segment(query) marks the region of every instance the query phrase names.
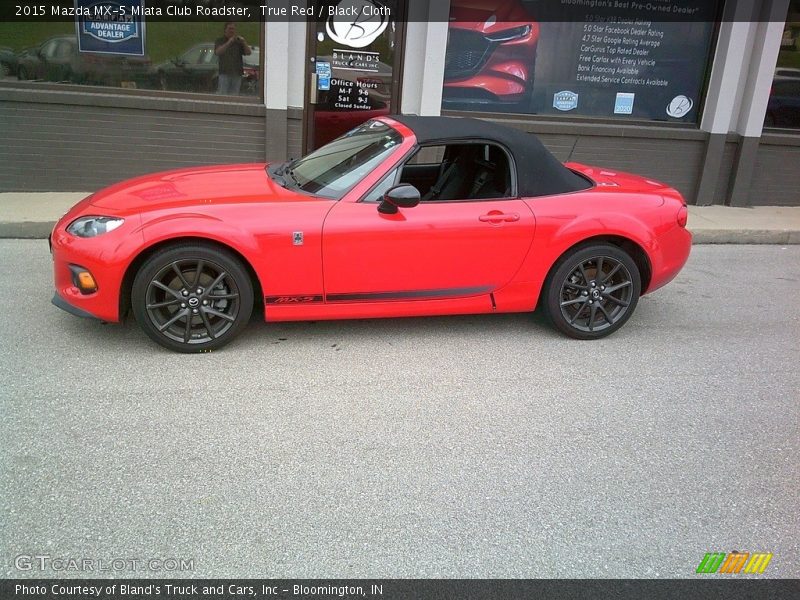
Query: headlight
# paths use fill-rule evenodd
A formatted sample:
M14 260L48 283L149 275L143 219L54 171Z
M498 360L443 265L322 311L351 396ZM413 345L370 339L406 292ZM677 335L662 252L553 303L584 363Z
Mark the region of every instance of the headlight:
M94 237L114 230L123 224L124 219L111 217L97 216L86 216L78 219L73 222L67 227L67 231L76 236L86 238Z
M505 30L485 35L488 39L494 42L504 42L519 39L526 37L530 34L532 28L530 24L523 26Z

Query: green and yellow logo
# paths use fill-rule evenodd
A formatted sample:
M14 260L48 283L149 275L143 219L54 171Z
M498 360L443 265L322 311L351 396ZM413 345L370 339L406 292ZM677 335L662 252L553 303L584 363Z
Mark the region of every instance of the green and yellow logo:
M714 553L706 553L697 568L695 573L704 573L702 574L714 573L739 574L741 572L751 574L762 574L767 567L773 556L773 553L754 553L734 551L728 554L720 552Z

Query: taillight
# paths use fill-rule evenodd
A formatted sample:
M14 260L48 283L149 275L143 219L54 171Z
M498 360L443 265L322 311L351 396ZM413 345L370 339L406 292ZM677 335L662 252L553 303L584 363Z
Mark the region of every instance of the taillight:
M688 219L688 209L684 204L679 210L677 214L677 222L680 227L686 227Z

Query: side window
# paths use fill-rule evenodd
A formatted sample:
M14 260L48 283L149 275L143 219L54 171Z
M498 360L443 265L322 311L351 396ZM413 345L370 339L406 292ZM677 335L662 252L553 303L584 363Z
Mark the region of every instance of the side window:
M214 51L213 47L204 47L201 52L201 54L198 58L198 64L214 64L218 62L218 58Z
M204 49L203 46L197 46L192 48L186 52L180 57L182 61L188 64L195 64L199 63L202 54Z
M398 174L398 170L396 167L386 175L377 186L366 195L362 200L362 202L380 202L387 190L394 186Z
M56 58L61 59L67 59L71 57L74 53L74 47L70 41L63 40L59 43L56 54Z
M461 143L421 147L404 165L398 183L408 183L415 186L420 192L423 202L450 201L463 201L506 198L512 195L511 169L506 152L498 146L490 143Z
M428 146L420 148L408 162L408 164L432 165L433 164L440 165L443 159L446 148L446 146Z
M58 40L51 40L45 44L42 48L42 55L47 59L53 59L55 56L58 43Z

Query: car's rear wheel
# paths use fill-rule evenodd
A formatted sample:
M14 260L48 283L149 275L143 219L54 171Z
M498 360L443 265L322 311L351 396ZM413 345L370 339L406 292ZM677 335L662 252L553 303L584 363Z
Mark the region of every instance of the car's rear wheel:
M621 327L633 314L641 292L641 277L635 262L625 251L616 246L608 244L596 244L577 248L560 259L548 278L544 293L544 307L547 315L556 328L571 337L579 339L596 339L607 336Z
M188 353L205 352L220 348L231 341L247 325L253 308L253 286L247 271L238 259L229 252L208 246L193 244L185 244L160 251L146 261L136 274L132 287L131 302L135 318L147 335L162 346L175 351Z

